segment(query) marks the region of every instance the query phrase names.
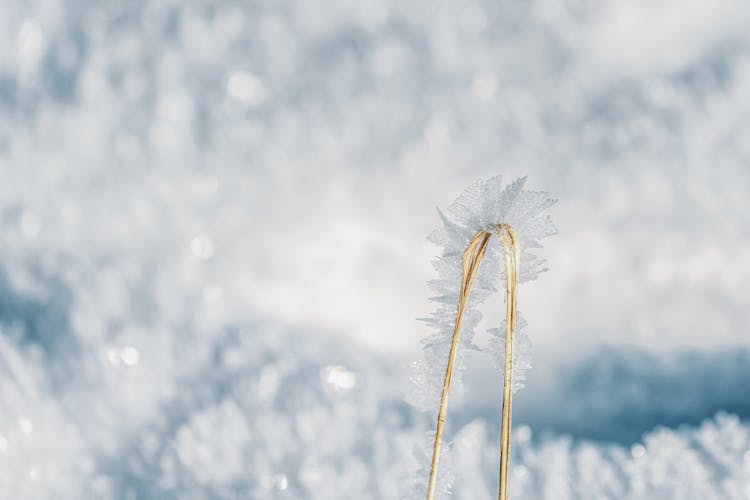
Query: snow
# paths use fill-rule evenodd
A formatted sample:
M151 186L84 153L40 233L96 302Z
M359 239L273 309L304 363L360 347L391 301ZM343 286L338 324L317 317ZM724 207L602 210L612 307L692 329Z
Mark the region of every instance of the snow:
M516 401L512 496L593 498L748 498L748 305L750 190L748 115L750 108L749 8L740 1L632 2L622 6L579 2L279 2L3 0L0 19L0 485L3 498L42 500L54 498L141 499L403 498L433 418L424 418L402 401L426 326L413 320L432 309L424 283L433 278L435 249L423 237L437 223L435 212L467 184L502 173L506 180L528 175L529 189L547 191L560 200L552 210L560 234L543 251L552 272L522 285L518 304L531 328L535 365ZM452 399L449 423L454 498L484 498L495 489L499 381L485 358L467 353L464 397ZM502 324L485 311L477 330Z

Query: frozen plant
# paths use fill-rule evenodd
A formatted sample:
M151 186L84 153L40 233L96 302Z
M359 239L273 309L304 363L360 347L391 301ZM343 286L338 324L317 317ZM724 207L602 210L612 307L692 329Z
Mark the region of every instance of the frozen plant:
M439 276L429 285L437 293L433 300L439 304L431 317L425 320L434 330L424 341L424 358L414 364L413 385L408 400L417 407L434 412L439 404L437 425L429 483L417 485L432 499L436 493L450 492L450 485L437 484L437 467L441 451L441 439L446 417L448 396L453 382L460 384L460 376L465 367L465 351L479 349L474 342L474 331L482 316L476 307L497 290L496 281L502 277L506 282L506 321L502 330L489 330L496 340L488 349L504 373L504 389L502 425L501 491L507 488L507 465L509 452L511 397L524 377L523 371L530 366L528 351L529 343L525 334L519 332L518 351L512 335L525 326L525 322L515 315L516 283L534 279L545 270L544 260L529 251L541 247L540 240L555 233L556 229L545 210L555 202L546 193L524 190L525 176L504 187L500 175L484 181L478 181L465 190L448 209L451 218L438 211L444 225L430 235L430 240L443 247L443 253L433 262ZM505 262L504 268L500 265L502 256Z

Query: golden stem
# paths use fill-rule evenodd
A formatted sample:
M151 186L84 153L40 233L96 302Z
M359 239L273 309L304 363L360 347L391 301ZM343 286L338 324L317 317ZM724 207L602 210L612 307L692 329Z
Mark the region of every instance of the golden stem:
M448 404L448 398L453 375L454 364L460 337L460 330L465 309L473 282L479 269L479 265L484 256L491 234L481 230L474 237L464 253L462 263L463 275L454 330L442 392L438 416L427 498L427 500L434 500L436 491L438 466L443 430L445 424Z
M510 448L512 417L512 383L514 348L514 341L513 336L515 328L516 302L516 295L520 256L520 248L517 236L511 227L503 223L499 228L500 234L504 249L506 268L506 320L503 394L500 454L500 474L498 500L508 500L508 475L510 456Z

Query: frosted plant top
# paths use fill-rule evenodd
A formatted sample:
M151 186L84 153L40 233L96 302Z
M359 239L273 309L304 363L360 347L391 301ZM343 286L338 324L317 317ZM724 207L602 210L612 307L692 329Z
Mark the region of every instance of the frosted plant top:
M485 180L479 180L468 187L447 209L450 218L438 210L443 222L443 226L431 234L429 239L435 243L444 247L444 256L462 254L474 235L481 230L496 233L497 226L502 223L508 224L516 231L522 251L520 262L521 266L519 280L523 282L535 279L539 273L545 271L543 260L528 250L542 247L540 240L548 236L556 234L557 230L546 210L557 201L544 192L525 190L526 177L522 177L504 186L501 175Z

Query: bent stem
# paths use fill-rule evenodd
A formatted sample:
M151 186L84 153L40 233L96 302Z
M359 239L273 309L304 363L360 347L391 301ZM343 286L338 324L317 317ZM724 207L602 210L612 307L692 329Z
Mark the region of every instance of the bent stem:
M501 435L500 489L499 500L507 500L507 481L510 441L512 398L512 377L513 333L515 322L515 309L520 249L516 234L508 224L501 224L496 228L504 248L506 266L507 296L504 386ZM462 264L463 273L455 324L438 414L437 425L428 487L427 500L434 500L436 491L438 467L443 431L446 420L448 401L457 351L459 343L461 327L468 298L491 236L488 231L479 231L473 238L463 255Z
M474 237L464 253L462 262L463 276L458 305L457 313L441 399L438 416L427 498L429 500L434 500L436 490L438 466L443 430L446 419L449 393L453 375L454 364L460 337L460 330L470 291L482 260L486 251L491 234L481 230Z

